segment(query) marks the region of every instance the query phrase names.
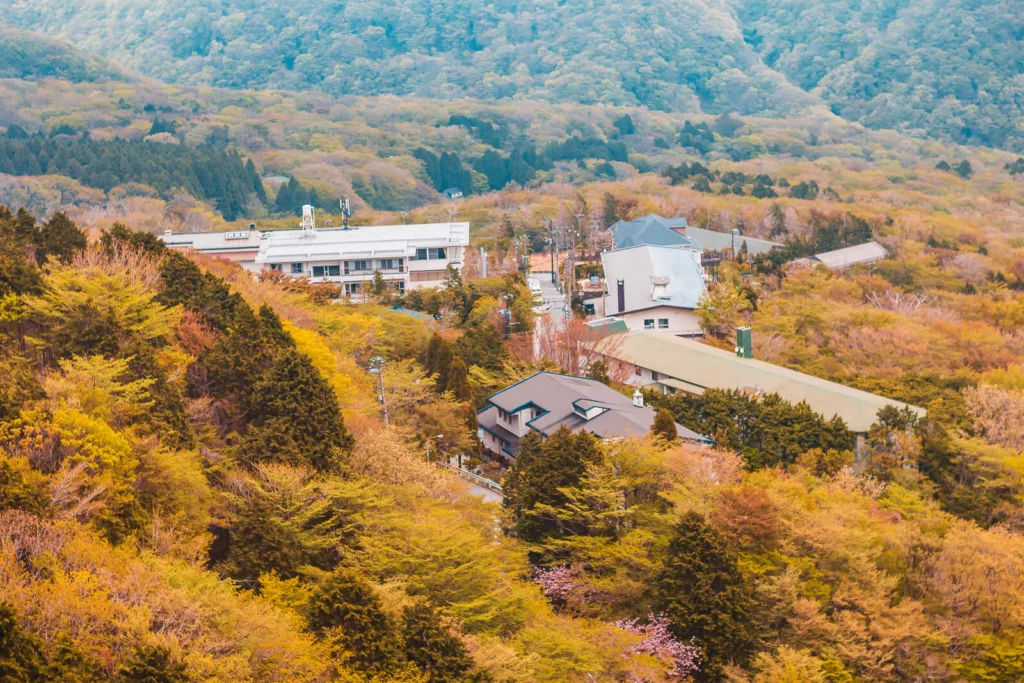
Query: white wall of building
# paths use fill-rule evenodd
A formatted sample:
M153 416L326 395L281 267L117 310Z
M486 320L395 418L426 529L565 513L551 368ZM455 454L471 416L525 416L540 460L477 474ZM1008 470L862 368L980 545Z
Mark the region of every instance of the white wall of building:
M672 307L657 307L646 310L623 313L618 313L606 308L606 314L622 318L625 322L629 331L644 330L666 331L676 334L697 335L701 334L700 319L695 311Z

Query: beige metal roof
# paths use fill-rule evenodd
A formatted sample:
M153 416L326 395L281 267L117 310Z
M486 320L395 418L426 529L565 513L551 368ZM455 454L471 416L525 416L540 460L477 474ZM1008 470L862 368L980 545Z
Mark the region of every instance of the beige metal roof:
M657 382L685 391L694 391L693 385L704 388L735 389L779 394L782 398L794 403L806 401L813 410L828 418L838 414L853 432L866 432L874 422L879 409L886 406L902 407L906 404L755 359L743 359L730 352L663 332L636 331L610 337L608 355L656 372L661 376ZM921 417L926 413L923 409L911 406Z
M874 241L842 249L817 254L813 257L831 269L842 269L858 263L869 263L884 259L887 255L887 251L877 242Z

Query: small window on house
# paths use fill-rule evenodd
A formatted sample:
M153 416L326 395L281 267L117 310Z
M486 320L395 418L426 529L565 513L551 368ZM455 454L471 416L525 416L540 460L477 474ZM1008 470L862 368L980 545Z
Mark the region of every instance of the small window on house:
M642 368L639 366L635 366L634 373L637 376L642 376Z
M658 329L668 329L669 327L669 319L661 318L663 319L658 319Z
M291 263L291 274L303 274L303 263Z
M415 255L416 260L427 260L428 256L428 250L424 248L417 248L416 251L416 257Z
M658 372L654 371L653 370L651 374L652 376L652 380L654 381L658 381L660 380L660 376Z
M269 267L271 270L282 271L282 264L269 264Z
M644 319L644 330L655 330L655 319Z

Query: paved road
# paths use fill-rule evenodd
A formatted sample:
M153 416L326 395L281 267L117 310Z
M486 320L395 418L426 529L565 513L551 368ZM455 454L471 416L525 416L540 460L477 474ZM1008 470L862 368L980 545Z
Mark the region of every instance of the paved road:
M530 276L540 281L542 291L545 305L549 306L547 314L559 329L563 325L566 319L565 310L566 299L564 295L559 293L551 279L551 271L533 271Z
M495 491L475 484L470 484L470 493L475 496L482 498L485 502L501 504L503 500L503 497Z

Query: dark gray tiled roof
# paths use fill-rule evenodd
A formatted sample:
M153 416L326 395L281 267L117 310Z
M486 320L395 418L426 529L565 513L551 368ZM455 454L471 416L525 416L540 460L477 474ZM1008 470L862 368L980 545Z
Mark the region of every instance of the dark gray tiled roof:
M507 449L513 452L518 449L518 438L497 424L497 408L513 413L527 406L536 406L542 413L527 424L547 437L563 425L574 431L584 429L602 438L629 437L642 437L649 432L655 417L655 411L647 407L636 407L630 398L595 380L541 371L487 398L488 405L477 414L481 427L509 443L515 440L515 448ZM709 442L707 438L677 424L680 438L696 441ZM598 406L605 409L598 415L587 420L574 411L574 403L583 410Z
M645 244L667 246L695 246L693 240L677 232L672 228L685 228L687 224L686 218L664 218L655 214L650 214L642 218L632 221L620 221L610 226L616 249L620 249Z

